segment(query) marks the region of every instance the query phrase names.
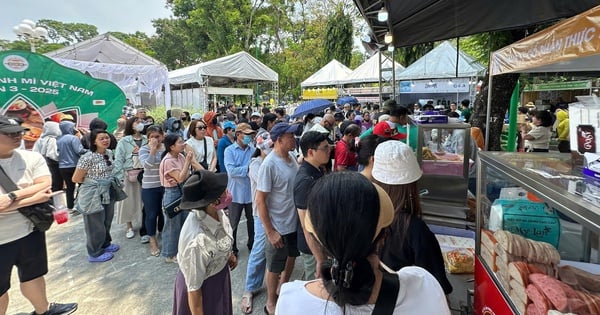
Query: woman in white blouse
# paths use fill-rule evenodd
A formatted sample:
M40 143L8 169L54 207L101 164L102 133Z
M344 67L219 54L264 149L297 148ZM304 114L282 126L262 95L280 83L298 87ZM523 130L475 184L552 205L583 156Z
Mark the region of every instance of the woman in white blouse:
M203 169L214 172L216 170L217 162L217 158L215 152L215 146L213 138L206 135L207 131L207 124L202 120L194 120L190 123L186 142L186 151L193 150L197 161L201 165Z
M226 190L227 184L227 174L223 173L217 174L204 170L193 173L183 187L183 193L180 208L192 210L185 222L180 234L177 258L179 265L180 271L177 275L175 286L175 298L173 308L173 314L181 315L194 314L232 314L231 285L229 270L235 268L238 262L232 252L233 233L229 221L223 210L231 201L231 194Z

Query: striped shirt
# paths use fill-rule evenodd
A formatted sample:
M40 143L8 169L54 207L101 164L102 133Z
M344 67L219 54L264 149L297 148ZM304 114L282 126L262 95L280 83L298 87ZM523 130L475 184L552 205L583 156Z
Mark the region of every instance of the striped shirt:
M161 156L165 149L158 150L152 157L150 154L150 149L148 145L143 145L140 149L138 153L140 161L144 167L144 173L142 183L142 188L146 189L153 188L161 187L161 184L159 174L159 167L161 160Z

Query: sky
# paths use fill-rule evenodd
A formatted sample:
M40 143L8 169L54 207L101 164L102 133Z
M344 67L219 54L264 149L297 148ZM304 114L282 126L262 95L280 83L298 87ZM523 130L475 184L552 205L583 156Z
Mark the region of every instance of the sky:
M42 19L50 19L68 23L73 23L77 22L95 25L100 35L110 31L117 31L127 33L133 33L140 30L150 36L155 33L151 20L159 18L167 18L172 15L171 11L165 8L166 0L34 0L11 0L2 2L0 22L0 39L16 40L17 38L12 29L24 19L36 21Z

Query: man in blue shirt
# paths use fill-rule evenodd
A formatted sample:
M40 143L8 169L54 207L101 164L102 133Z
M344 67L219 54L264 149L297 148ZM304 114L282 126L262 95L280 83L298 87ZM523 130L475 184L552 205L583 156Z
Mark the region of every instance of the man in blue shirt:
M224 164L229 179L227 188L232 195L232 202L229 208L230 221L233 231L233 253L238 256L237 239L237 228L243 211L247 221L248 241L247 246L250 252L253 245L254 235L254 225L252 209L252 197L250 181L248 175L249 165L255 149L251 144L256 133L247 123L239 123L235 130L235 142L224 150Z
M219 140L217 144L218 173L225 173L227 172L224 160L224 155L225 149L231 145L235 140L235 136L236 124L231 121L226 121L223 125L223 136Z

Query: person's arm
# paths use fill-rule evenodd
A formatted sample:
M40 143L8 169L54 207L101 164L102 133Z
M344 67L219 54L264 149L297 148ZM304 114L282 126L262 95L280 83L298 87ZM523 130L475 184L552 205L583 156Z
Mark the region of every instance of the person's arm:
M267 195L269 193L257 190L256 193L256 199L257 207L260 219L263 225L265 232L270 243L276 248L283 248L283 244L282 237L274 227L270 219L266 203Z
M248 169L249 169L248 165L235 165L235 149L233 146L229 146L229 147L225 149L224 156L224 162L228 175L232 177L248 177Z
M118 142L114 154L114 158L112 174L114 176L118 179L122 181L124 178L124 171L123 166L125 162L126 156L126 152L125 146L128 145L127 140L129 138L124 138Z
M76 168L74 172L71 180L75 183L83 183L86 175L87 175L87 171L86 169Z
M197 289L199 290L192 291L188 291L188 304L192 315L202 315L204 314L203 310L203 306L202 289Z
M183 183L189 176L189 172L191 164L191 160L194 159L194 154L192 149L191 151L187 152L185 159L184 165L183 165L182 169L173 169L167 172L168 175L175 179L179 183Z
M209 171L213 171L212 172L216 171L218 160L216 156L216 152L213 150L212 158L209 162L208 160L209 167ZM207 149L208 150L210 150L210 145L211 144L207 143L208 144Z
M0 195L0 212L5 212L15 210L19 208L47 201L51 195L50 187L51 187L51 175L45 175L34 179L33 184L31 186L13 191L17 198L14 202L8 196L8 194L4 194Z

